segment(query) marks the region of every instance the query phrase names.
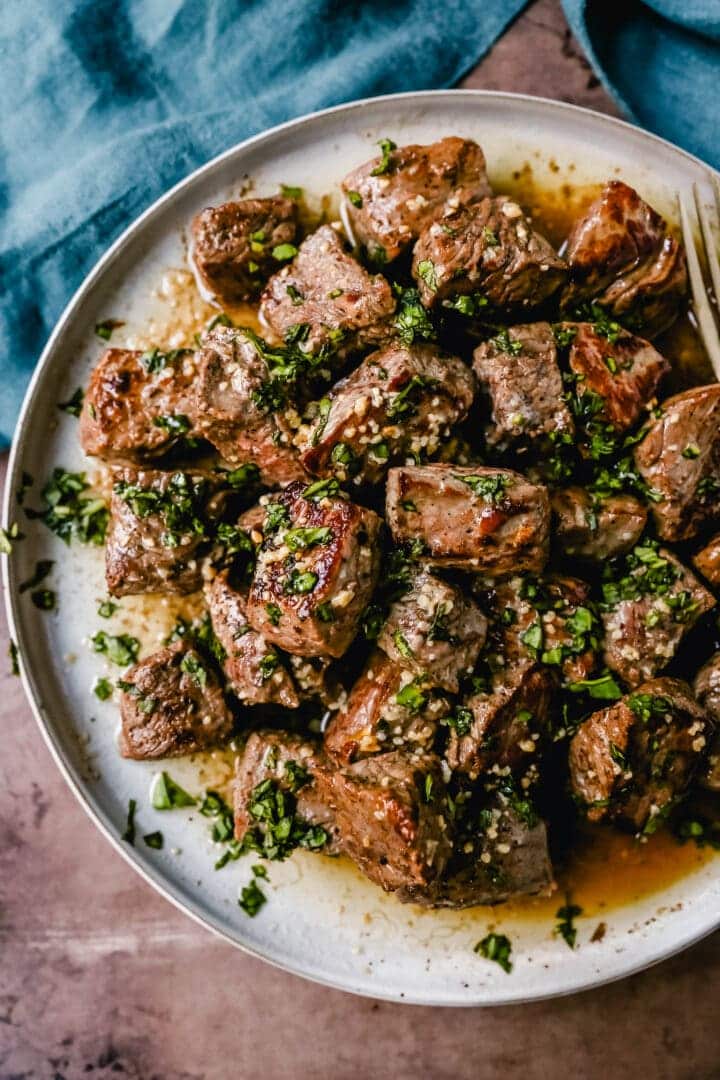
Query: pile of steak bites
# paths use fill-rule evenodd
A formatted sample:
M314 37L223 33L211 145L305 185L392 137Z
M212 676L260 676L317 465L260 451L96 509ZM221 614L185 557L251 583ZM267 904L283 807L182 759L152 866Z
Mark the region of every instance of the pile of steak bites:
M139 759L183 755L230 743L236 748L235 839L270 857L284 857L296 846L349 856L371 880L406 901L436 906L488 904L554 887L548 844L558 814L649 834L698 791L720 790L720 750L712 728L720 713L720 655L709 655L708 617L720 576L720 426L720 385L695 386L669 398L662 390L674 363L651 343L688 307L685 252L659 215L625 184L613 179L572 229L560 256L514 199L492 192L479 145L450 136L426 147L380 142L381 153L342 181L343 217L302 236L296 197L249 198L201 211L191 225L194 274L221 309L258 300L263 336L220 315L189 349L141 352L108 348L92 373L81 417L82 446L114 471L106 559L110 594L204 592L207 617L182 626L165 648L140 660L122 680L122 754ZM675 675L690 654L694 688Z

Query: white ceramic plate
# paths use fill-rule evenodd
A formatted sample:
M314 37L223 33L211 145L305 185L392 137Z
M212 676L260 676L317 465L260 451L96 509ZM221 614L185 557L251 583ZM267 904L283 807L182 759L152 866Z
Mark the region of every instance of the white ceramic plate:
M97 676L107 673L102 658L92 652L87 637L106 625L95 611L104 594L101 551L74 545L69 550L40 523L22 523L28 537L7 562L5 583L11 633L20 648L23 680L42 731L59 767L90 816L134 867L168 899L231 942L286 969L340 988L387 999L439 1005L496 1004L568 993L634 972L692 943L719 924L720 866L713 861L661 892L609 913L604 941L588 942L597 919L580 921L579 948L572 953L552 932L552 922L509 919L500 908L464 913L422 913L398 903L335 862L303 854L271 870L270 900L256 918L248 919L237 905L238 888L250 878L249 863L235 862L216 874L206 820L190 810L161 814L151 810L148 793L155 766L121 760L115 746L117 705L99 703L90 691ZM351 167L373 155L375 141L387 135L398 143L429 142L450 133L475 138L484 147L492 177L502 178L529 161L537 177L556 182L570 168L575 182L596 182L619 173L664 212L673 214L673 191L708 182L706 166L669 144L615 120L571 106L520 96L469 91L448 91L400 95L357 102L283 125L233 148L178 185L137 220L98 263L67 308L44 351L27 395L12 452L5 511L6 522L16 517L16 492L24 470L39 480L26 502L38 506L38 486L58 464L75 471L89 468L77 444L76 422L56 409L86 378L101 349L92 329L97 321L111 316L127 320L124 335L152 320L172 321L172 305L150 295L169 268L185 266L184 227L201 207L223 201L249 178L258 194L273 193L282 181L318 194L331 190ZM40 558L55 558L57 568L49 584L59 592L59 614L42 614L18 588ZM474 954L472 947L493 925L513 938L515 967L512 976ZM138 799L138 836L161 828L166 838L162 852L120 842L130 797ZM170 764L171 775L198 791L192 766Z

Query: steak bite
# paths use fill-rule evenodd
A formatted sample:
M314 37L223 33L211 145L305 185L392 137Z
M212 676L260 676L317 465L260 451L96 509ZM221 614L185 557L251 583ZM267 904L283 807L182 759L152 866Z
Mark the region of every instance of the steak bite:
M354 170L343 181L341 186L347 201L347 213L355 240L367 250L371 259L378 264L394 260L407 249L429 223L440 215L446 204L454 207L478 200L491 194L483 151L474 141L450 136L429 145L413 145L397 148L388 143L382 158L377 157Z
M652 677L668 665L683 638L702 615L715 606L715 599L693 574L670 552L651 541L639 545L615 566L603 584L603 622L605 630L605 663L632 688Z
M487 634L487 620L475 602L458 587L446 583L422 568L414 577L410 591L394 602L378 639L378 645L394 663L434 685L455 694L459 692L460 680L472 674Z
M658 213L642 200L636 191L621 181L613 180L606 184L600 196L574 226L568 239L565 255L569 268L569 281L562 295L562 306L571 312L584 301L593 300L613 316L653 338L676 319L687 292L687 273L684 249L678 241L668 235L666 223Z
M355 637L361 616L371 596L378 578L380 557L378 543L381 520L375 513L356 505L337 493L337 482L325 480L310 485L292 484L267 506L264 540L259 549L247 609L249 624L265 638L289 652L302 656L342 656Z
M331 775L332 801L343 849L367 877L387 891L414 887L425 888L442 874L452 851L452 823L440 761L435 755L413 755L400 750L368 757Z
M251 628L247 620L247 588L237 589L231 584L229 571L225 570L217 574L205 589L213 630L225 654L222 666L230 688L237 698L247 705L275 703L286 708L296 708L300 702L292 679L274 648L258 633Z
M663 401L661 415L651 425L647 435L635 449L635 463L643 479L662 498L653 503L652 511L658 533L664 540L675 541L692 538L707 523L720 519L720 383L688 390Z
M334 476L342 482L355 478L356 482L380 483L389 464L411 454L423 458L433 456L449 437L453 426L464 419L473 401L475 382L472 373L462 361L430 345L405 346L393 343L369 355L348 377L340 381L320 404L317 421L309 439L310 445L300 457L305 468L315 475Z
M330 772L317 745L299 736L273 731L260 731L252 733L242 754L236 760L234 795L235 838L269 857L284 858L297 846L330 854L338 854L339 838L329 797L331 781Z
M693 565L714 588L720 588L720 533L718 533L699 551L692 558Z
M226 498L218 489L217 478L202 470L166 472L126 468L113 470L113 486L105 555L105 572L109 593L116 597L147 592L192 593L202 586L202 559L209 552L217 520Z
M426 227L414 247L412 270L424 306L431 308L441 303L445 306L462 308L459 298L477 293L489 312L521 313L539 307L565 282L566 265L543 236L534 231L530 222L516 202L504 197L486 198L473 205L447 209L443 216Z
M247 330L219 327L204 335L198 358L198 373L193 409L196 427L229 464L251 463L257 465L263 482L268 486L282 485L306 476L292 442L292 433L282 410L274 399L274 381L262 351L261 341Z
M276 197L240 200L204 209L192 221L192 261L207 290L220 301L231 305L250 299L258 294L264 281L277 270L282 261L283 247L294 244L297 231L297 205L290 198Z
M261 299L260 317L279 339L283 339L299 325L308 328L302 347L312 354L344 357L353 351L378 345L388 335L390 319L395 309L395 302L390 285L382 276L369 274L350 253L337 231L331 225L324 225L304 240L295 259L270 279Z
M549 496L555 521L553 539L563 553L577 558L601 561L626 553L637 543L645 527L648 512L641 502L631 495L621 494L598 498L580 486L554 489Z
M548 557L550 512L547 491L543 486L530 483L524 476L512 470L438 465L396 467L389 471L386 496L386 515L394 540L399 543L422 541L426 558L436 566L454 567L490 575L499 575L526 571L541 572Z
M222 688L214 671L194 649L181 640L166 648L162 649L134 665L118 684L122 690L120 706L122 729L120 740L120 751L123 757L139 760L179 756L197 752L225 742L232 734L233 720L224 698Z
M192 388L196 373L196 361L193 352L184 349L163 353L156 349L147 352L110 348L105 351L92 372L80 416L79 433L81 445L86 454L121 464L139 464L167 453L183 437L197 434L190 418L192 411Z
M345 707L333 717L325 733L325 751L337 765L345 766L360 758L382 751L400 749L415 752L431 748L441 718L449 713L447 699L433 691L431 683L421 676L414 677L412 673L392 661L377 649L370 657L364 670L351 690Z
M411 887L400 890L397 894L399 900L436 908L464 908L472 906L497 904L513 897L541 894L548 895L556 888L549 853L546 827L527 801L513 800L499 793L473 816L470 828L463 822L458 826L461 835L456 839L454 852L442 876L425 889Z
M708 740L712 727L703 709L697 704L687 684L677 679L659 678L643 683L633 692L612 705L593 714L580 727L570 743L569 763L573 792L586 809L588 819L594 822L609 820L646 834L654 831L678 799L682 797L706 757Z
M603 420L618 433L631 429L654 401L661 380L670 371L670 364L650 343L619 328L610 332L610 337L593 323L578 323L569 353L569 366L575 377L575 388L582 414L592 421Z
M541 322L509 328L475 348L473 366L480 388L489 400L492 411L491 422L486 429L485 438L487 445L501 449L526 449L528 441L539 440L547 444L557 440L569 441L574 434L574 423L565 401L562 377L557 361L557 349L552 329L548 323Z
M709 741L709 753L699 781L704 788L714 792L720 792L720 652L716 652L698 671L693 682L693 691L699 704L704 711L715 729Z

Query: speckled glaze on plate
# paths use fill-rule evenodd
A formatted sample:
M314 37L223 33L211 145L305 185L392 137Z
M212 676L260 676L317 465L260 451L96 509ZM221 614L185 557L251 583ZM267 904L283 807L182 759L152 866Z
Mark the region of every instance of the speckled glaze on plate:
M22 521L27 537L5 562L4 579L11 635L20 649L23 682L46 741L64 776L90 816L120 852L156 889L194 918L238 946L285 969L338 988L390 1000L442 1005L485 1005L532 1000L576 991L635 972L693 943L720 924L720 861L709 860L661 891L579 923L578 948L572 953L554 931L546 903L535 918L490 908L461 913L429 913L402 906L339 862L300 853L283 865L272 864L267 905L251 920L237 906L238 891L250 878L250 860L236 862L216 873L207 820L192 810L160 814L150 808L149 789L158 766L121 760L116 749L117 704L99 702L91 691L96 678L109 673L102 658L93 652L88 639L97 629L130 630L143 611L141 598L123 602L123 611L109 628L97 614L97 602L105 596L101 549L64 545L40 523ZM301 186L311 195L330 191L350 168L372 156L377 139L388 136L398 143L429 142L450 133L474 138L485 148L491 180L530 163L539 181L570 175L574 183L591 183L619 174L665 213L674 218L673 192L697 182L710 198L707 166L671 145L623 123L573 106L515 95L474 91L442 91L390 96L349 104L283 125L231 149L183 181L140 217L101 259L64 312L40 360L27 395L12 450L5 504L5 523L17 518L16 494L24 471L39 479L26 501L37 506L37 489L56 465L91 475L94 469L78 448L76 422L56 409L86 378L99 353L94 323L111 316L126 320L125 338L137 328L138 342L167 329L173 319L172 268L186 268L185 228L199 208L224 200L248 184L260 195L274 193L281 182ZM41 613L18 588L42 557L57 560L50 586L58 592L59 612ZM510 975L473 953L473 945L492 928L510 935L515 969ZM137 835L161 829L166 839L162 852L121 842L130 797L138 801ZM193 792L201 789L196 767L190 762L172 763L171 774ZM162 635L173 612L145 627L147 643ZM607 923L604 938L589 941L601 917Z

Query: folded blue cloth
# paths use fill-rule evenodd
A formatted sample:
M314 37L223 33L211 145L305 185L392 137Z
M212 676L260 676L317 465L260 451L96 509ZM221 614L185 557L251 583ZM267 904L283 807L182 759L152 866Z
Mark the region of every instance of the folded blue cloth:
M4 390L0 398L0 440L10 437L29 374L64 305L105 248L145 208L175 182L223 149L275 123L328 105L375 94L452 85L491 46L527 0L394 0L52 0L24 0L3 5L0 20L0 124L3 152L0 156L0 359ZM612 6L599 0L564 0L575 30L611 88L615 83L624 102L641 121L716 161L710 127L711 65L717 70L717 23L696 0L653 0L660 17L629 1L611 19L623 44L607 31Z

